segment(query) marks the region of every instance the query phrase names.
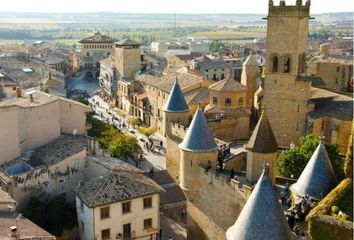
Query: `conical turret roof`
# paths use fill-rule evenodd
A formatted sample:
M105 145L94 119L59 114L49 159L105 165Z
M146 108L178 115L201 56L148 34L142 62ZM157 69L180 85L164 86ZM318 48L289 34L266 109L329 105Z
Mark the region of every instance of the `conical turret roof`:
M164 111L171 112L188 112L189 110L188 104L187 104L182 92L179 84L177 79L176 77L176 81L171 91L166 103L164 107Z
M307 194L311 197L319 200L326 196L337 184L337 179L334 172L331 162L328 156L327 152L323 143L321 142L316 149L299 178L295 184L291 186L291 191L295 194L299 196L304 196Z
M259 62L258 64L257 59L255 55L252 54L248 56L243 64L243 65L247 66L254 65L259 66Z
M183 140L181 144L179 145L180 149L188 151L197 152L205 152L214 151L218 149L218 147L212 134L207 123L207 121L203 113L201 108L198 108Z
M226 235L227 240L275 240L273 239L282 240L290 240L292 237L290 230L277 198L274 193L272 183L268 175L268 166L266 166L255 187L241 212L234 225L227 230Z
M262 153L275 153L278 149L276 140L273 132L267 117L267 116L264 109L263 112L253 132L249 141L246 146L246 149L253 152Z

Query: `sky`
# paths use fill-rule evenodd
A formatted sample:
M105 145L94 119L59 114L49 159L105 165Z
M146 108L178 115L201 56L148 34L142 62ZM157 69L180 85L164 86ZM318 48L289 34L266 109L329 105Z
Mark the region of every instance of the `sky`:
M267 13L268 0L1 0L1 5L0 12L111 12L134 13L222 13ZM349 12L354 10L354 0L311 0L311 13L338 12ZM287 0L285 2L294 4L296 0ZM275 4L279 4L279 0L273 0Z

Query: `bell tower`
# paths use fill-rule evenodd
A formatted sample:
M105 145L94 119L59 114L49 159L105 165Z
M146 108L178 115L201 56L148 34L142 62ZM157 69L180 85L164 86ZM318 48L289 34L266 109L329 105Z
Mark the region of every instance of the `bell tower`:
M267 110L270 123L279 146L288 147L291 142L297 143L300 136L305 134L306 115L308 111L307 103L310 97L311 83L309 79L305 77L306 67L305 57L307 48L310 13L310 2L309 0L303 5L302 0L297 0L295 5L286 5L285 1L281 0L279 5L275 6L272 0L270 0L267 21L267 42L266 53L267 59L266 70L266 74L264 86L264 102L267 106Z

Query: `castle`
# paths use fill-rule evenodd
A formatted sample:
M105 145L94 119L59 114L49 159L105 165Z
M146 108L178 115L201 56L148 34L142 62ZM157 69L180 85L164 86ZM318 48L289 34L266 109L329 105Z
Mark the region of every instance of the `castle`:
M300 137L310 133L320 134L317 129L328 129L330 135L340 140L347 141L351 129L345 127L353 121L346 114L334 113L329 110L324 110L324 104L333 104L337 107L344 102L339 103L329 91L317 88L316 78L306 75L306 59L307 39L310 16L310 0L303 5L302 0L297 0L295 5L288 5L282 0L279 6L275 6L272 0L270 0L267 21L267 55L266 76L264 81L262 105L267 105L261 116L246 147L247 153L247 180L244 186L244 193L239 189L220 176L213 179L212 171L218 168L218 146L201 107L197 109L190 123L190 111L177 81L174 85L163 109L163 132L166 137L167 146L166 161L167 170L184 191L187 197L187 229L188 239L226 239L226 230L233 225L246 201L248 196L247 191L262 175L263 163L268 162L267 177L274 185L277 154L278 147L288 147L292 144L297 144ZM327 121L338 124L338 128L329 129L325 125ZM254 86L247 81L243 84L248 85L253 95L256 90ZM318 90L327 101L318 101ZM345 99L346 104L352 102L351 98ZM320 128L318 118L322 121ZM345 108L351 109L347 104ZM291 239L285 237L281 239Z

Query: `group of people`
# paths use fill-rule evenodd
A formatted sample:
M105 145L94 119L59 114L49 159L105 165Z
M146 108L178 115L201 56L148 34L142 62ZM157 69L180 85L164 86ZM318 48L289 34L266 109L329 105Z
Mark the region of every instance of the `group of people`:
M66 89L66 97L70 99L73 98L79 98L83 97L84 98L88 98L90 97L87 91L86 90L74 89Z
M306 236L304 232L300 233L301 232L301 228L300 226L301 222L305 221L306 216L315 205L315 201L312 199L310 199L309 195L305 195L305 196L301 198L301 202L293 204L290 196L288 184L286 184L286 186L284 190L280 192L280 198L282 206L284 206L288 209L285 213L289 227L296 235L300 240L306 240Z
M155 150L156 147L158 152L159 151L163 150L163 143L164 142L160 141L158 146L155 145L152 139L148 138L147 142L146 140L144 145L145 149L147 149L149 151L154 152Z
M219 148L218 155L218 159L221 160L227 157L231 154L231 150L230 146L222 146L220 147Z
M215 119L218 120L222 120L220 119L224 118L224 113L222 112L220 113L215 115Z

